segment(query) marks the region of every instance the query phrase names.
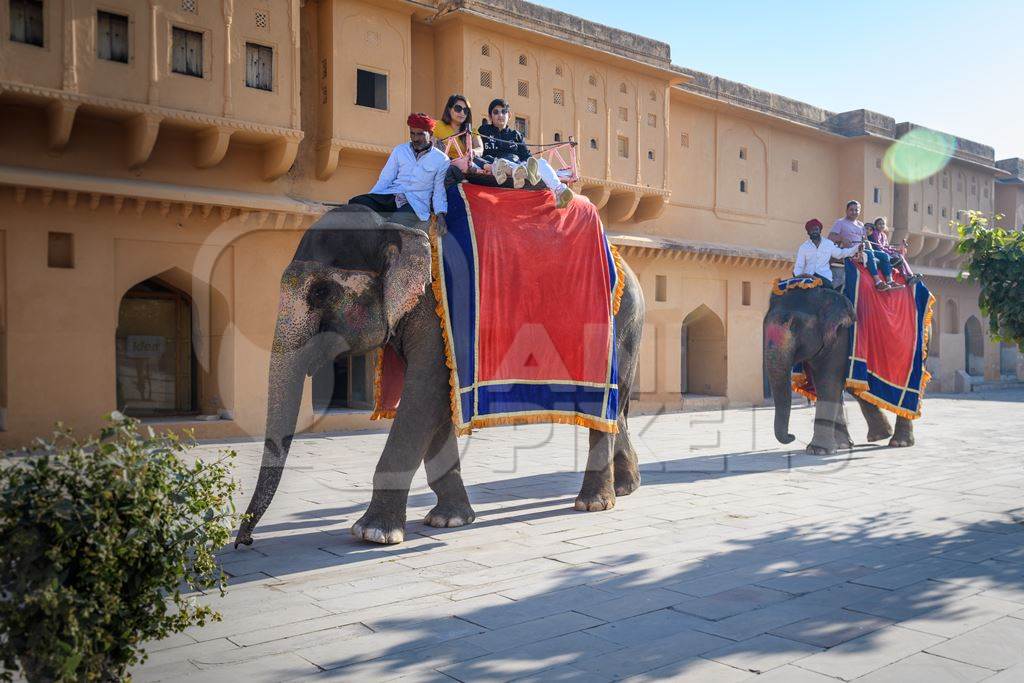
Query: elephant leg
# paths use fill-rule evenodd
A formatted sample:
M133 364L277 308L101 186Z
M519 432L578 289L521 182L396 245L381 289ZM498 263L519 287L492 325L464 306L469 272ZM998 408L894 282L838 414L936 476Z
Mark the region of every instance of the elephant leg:
M852 448L855 444L849 432L848 424L845 413L845 408L841 406L836 418L834 439L838 448L843 449L847 449Z
M626 496L635 491L640 485L641 479L636 451L631 442L627 426L627 409L618 417L618 433L613 437L614 465L614 487L616 496Z
M880 441L892 437L893 431L885 414L879 407L860 398L857 398L861 411L868 425L868 432L867 441L872 442Z
M816 404L814 424L814 434L806 449L808 454L823 455L836 453L839 444L836 439L837 430L846 428L839 426L840 422L845 422L843 415L843 389L840 377L842 370L841 366L826 359L821 365L812 367L818 398Z
M904 447L913 446L915 442L914 435L913 421L903 417L899 416L896 421L895 432L892 438L889 442L889 447Z
M616 498L613 468L613 452L615 435L591 429L589 437L589 447L588 460L581 490L575 502L575 509L582 511L594 511L607 510L614 507Z
M475 521L475 513L471 506L461 475L461 470L457 440L453 427L450 424L438 431L428 449L425 461L425 468L429 485L436 495L438 502L425 518L424 523L430 526L439 528L464 526Z

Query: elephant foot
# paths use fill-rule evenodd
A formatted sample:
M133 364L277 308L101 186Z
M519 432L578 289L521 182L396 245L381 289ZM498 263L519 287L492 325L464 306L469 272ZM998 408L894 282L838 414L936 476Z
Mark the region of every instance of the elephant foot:
M889 441L888 446L891 448L896 448L909 447L914 445L915 441L912 435L906 436L895 436Z
M817 445L813 444L809 444L805 450L806 454L813 455L833 455L837 453L837 448L834 446L830 447Z
M468 502L447 502L438 504L424 517L424 523L429 526L437 528L445 528L458 527L470 524L475 520L475 513Z
M368 511L351 527L351 533L357 538L365 541L383 544L394 544L401 543L404 539L404 526L405 522L404 515L381 513L375 513Z
M594 494L585 494L581 492L575 501L574 508L578 511L601 511L613 509L617 500L614 491L608 491Z
M888 431L870 432L867 436L867 441L872 442L882 441L889 438L893 435L891 430L886 430Z

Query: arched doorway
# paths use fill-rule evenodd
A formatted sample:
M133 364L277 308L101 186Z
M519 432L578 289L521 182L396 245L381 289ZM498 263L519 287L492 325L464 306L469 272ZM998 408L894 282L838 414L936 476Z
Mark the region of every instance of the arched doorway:
M120 411L133 416L151 416L189 414L195 412L197 404L196 362L192 341L192 302L185 293L156 278L150 278L132 287L123 297L119 309L116 343L117 405Z
M1015 379L1017 374L1017 368L1019 356L1019 352L1017 346L1013 344L1005 342L1000 342L1000 374L1002 379Z
M965 371L971 376L984 376L984 341L982 329L980 322L973 314L967 320L964 327L965 343Z
M716 396L725 396L727 392L727 357L725 328L721 318L705 305L701 305L683 319L681 333L680 393Z

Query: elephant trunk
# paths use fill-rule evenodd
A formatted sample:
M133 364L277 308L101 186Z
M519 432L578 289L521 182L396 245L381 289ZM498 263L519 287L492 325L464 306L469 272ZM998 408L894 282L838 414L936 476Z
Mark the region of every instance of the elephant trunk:
M271 355L268 386L268 404L265 440L261 466L257 482L236 538L235 548L240 544L251 545L253 530L269 506L279 484L294 434L301 400L307 363L303 360L306 354L300 350L280 351L276 334L274 350Z
M794 361L794 352L792 338L787 329L781 334L772 330L766 330L765 340L764 357L775 408L774 429L776 439L783 444L788 444L794 441L795 437L789 430L792 396L791 374Z

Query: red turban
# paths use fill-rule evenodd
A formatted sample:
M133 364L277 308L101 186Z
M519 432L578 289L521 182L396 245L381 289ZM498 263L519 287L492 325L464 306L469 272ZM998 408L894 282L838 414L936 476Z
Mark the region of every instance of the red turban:
M408 128L423 130L432 132L437 122L429 116L423 113L414 113L409 115L407 122Z
M810 220L805 223L805 230L809 231L815 228L823 229L823 225L819 219L815 218Z

